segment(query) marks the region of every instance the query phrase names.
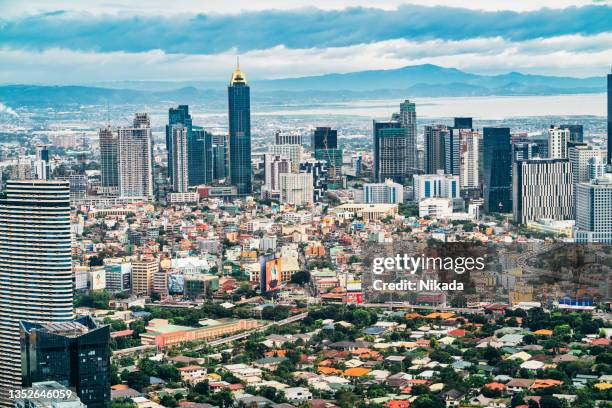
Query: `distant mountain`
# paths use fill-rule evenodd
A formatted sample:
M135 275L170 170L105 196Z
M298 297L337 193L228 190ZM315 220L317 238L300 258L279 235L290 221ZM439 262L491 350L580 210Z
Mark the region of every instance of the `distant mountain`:
M280 103L298 100L329 100L367 98L417 97L436 96L545 95L605 92L605 76L580 78L523 74L518 72L490 76L473 74L456 69L427 64L386 70L374 70L337 74L268 80L251 80L253 99L261 102ZM0 101L12 107L25 106L49 106L71 104L151 104L163 102L200 103L215 105L225 104L227 82L220 81L188 82L153 81L121 81L100 83L95 86L50 86L16 85L0 86Z

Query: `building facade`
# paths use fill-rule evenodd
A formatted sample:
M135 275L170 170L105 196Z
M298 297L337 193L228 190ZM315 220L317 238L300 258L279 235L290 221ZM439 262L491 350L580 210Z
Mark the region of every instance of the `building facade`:
M576 212L576 220L575 241L581 243L590 243L594 242L612 244L612 175L606 175L590 182L580 183L576 186L577 203Z
M563 159L567 158L567 154L568 142L570 138L570 130L566 128L562 128L558 126L554 126L549 129L548 134L548 148L549 158L556 159Z
M512 179L512 151L511 144L510 129L505 127L485 127L483 130L483 186L484 210L489 213L501 212L502 213L507 213L512 211L512 197L511 193Z
M109 127L106 127L99 130L100 163L101 179L101 193L107 195L117 195L119 187L118 170L118 138L116 133Z
M229 175L232 184L236 186L239 195L246 195L251 194L252 190L251 131L250 114L250 89L247 83L245 75L238 66L231 77L228 89L229 127Z
M36 180L32 181L7 181L5 194L0 199L0 280L2 287L0 294L0 406L10 406L4 391L21 386L21 369L19 327L20 320L44 323L60 322L70 320L73 316L73 288L69 185L67 181L55 181Z
M189 163L188 156L188 129L182 125L173 125L171 129L172 161L171 160L172 165L171 178L173 191L182 193L187 191L189 183L188 176Z
M459 176L444 174L444 170L440 170L435 174L430 174L418 175L414 177L413 182L414 201L419 201L426 198L442 198L457 199L461 197L461 192Z
M573 219L573 189L571 165L570 161L566 159L535 159L515 162L513 168L513 211L514 219L517 223L524 224L530 221L536 221L541 219L564 220Z
M363 185L363 203L384 204L396 204L403 203L403 186L389 179L382 183L367 183Z
M448 128L444 125L427 125L424 129L424 166L425 174L436 174L440 170L445 170L446 164L445 162L446 158L446 139L448 139L450 132Z
M374 179L378 182L383 182L387 179L391 179L396 182L403 184L406 178L407 170L406 162L407 152L407 147L406 132L398 121L383 122L373 121L373 144L374 150L373 154L374 164Z
M119 195L122 197L145 197L149 198L153 196L153 169L152 146L152 138L150 124L147 114L136 114L134 121L134 126L130 128L118 128L118 169Z
M281 202L288 204L299 205L308 205L313 203L313 179L311 173L280 173L280 182Z

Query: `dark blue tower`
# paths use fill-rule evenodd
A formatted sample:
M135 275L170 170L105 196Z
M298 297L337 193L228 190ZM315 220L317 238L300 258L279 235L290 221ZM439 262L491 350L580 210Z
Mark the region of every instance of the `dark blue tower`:
M512 181L512 149L510 129L505 127L485 127L483 138L483 170L484 180L483 184L484 206L486 212L491 213L499 212L502 213L508 213L512 211L511 191Z
M228 88L229 128L229 173L231 183L237 187L237 193L243 195L251 194L252 190L251 136L250 111L250 90L245 77L238 65L232 76Z
M172 178L172 125L182 125L187 128L188 136L188 140L192 140L192 119L190 114L188 105L180 105L176 108L169 108L169 118L168 125L166 125L166 143L168 166L168 175L171 180Z

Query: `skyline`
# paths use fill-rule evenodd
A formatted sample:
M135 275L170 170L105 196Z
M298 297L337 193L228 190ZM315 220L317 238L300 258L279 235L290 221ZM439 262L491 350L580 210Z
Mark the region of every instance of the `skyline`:
M437 0L427 7L422 0L407 2L394 0L383 3L365 0L350 2L338 0L328 4L317 0L310 8L300 1L287 4L274 1L260 2L256 5L240 4L231 9L217 1L203 6L197 2L180 1L172 11L164 9L159 1L148 3L146 8L130 6L127 2L88 2L84 5L71 1L54 2L54 7L38 0L24 5L9 1L0 1L0 11L4 17L0 19L0 57L5 62L0 77L0 83L67 84L92 84L103 81L142 80L208 81L227 80L227 68L233 66L237 55L241 55L244 67L255 80L398 68L408 65L433 64L488 75L517 71L530 74L561 75L581 77L603 75L609 71L612 58L611 1L586 2L582 0L555 2L553 9L545 2L530 2L530 7L514 6L505 0L488 6L483 2L460 2L453 0Z

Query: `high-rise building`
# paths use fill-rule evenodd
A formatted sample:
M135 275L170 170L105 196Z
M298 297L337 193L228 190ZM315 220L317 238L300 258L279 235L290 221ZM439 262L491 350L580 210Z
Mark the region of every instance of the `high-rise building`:
M21 369L19 327L20 320L42 323L62 322L73 318L73 289L70 210L70 194L68 181L50 180L7 181L5 193L0 197L0 406L12 406L5 393L10 389L21 387Z
M510 129L505 127L485 127L483 130L483 181L484 211L491 213L498 212L507 213L512 211L511 191L512 183L512 151Z
M104 266L105 272L106 290L110 292L120 292L129 291L131 288L131 263L118 263L116 264L107 264Z
M144 258L132 262L132 293L136 295L151 295L153 290L154 276L159 269L159 261L154 258Z
M291 172L298 172L299 168L299 164L302 160L303 154L303 146L296 144L283 144L279 145L268 145L268 153L277 156L281 156L285 157L289 159L291 164Z
M572 180L574 184L586 182L593 178L589 174L589 162L591 158L600 158L601 163L605 163L606 157L606 152L594 146L582 145L577 146L573 146L568 149L568 155L569 159L572 164L572 173L573 175Z
M118 139L117 134L109 127L99 129L100 162L101 178L101 193L107 195L114 195L118 194L119 185L118 172Z
M533 160L517 161L513 163L513 184L512 188L513 198L513 210L514 220L522 225L528 221L536 221L541 219L564 220L573 219L573 188L571 166L569 159L537 159Z
M567 158L567 148L570 135L570 129L561 128L558 126L551 126L548 132L548 148L549 158L556 159L563 159Z
M168 178L172 181L172 171L173 167L172 162L173 157L172 148L172 127L175 125L182 125L188 129L188 134L190 134L192 129L192 119L190 114L188 105L180 105L176 108L170 108L168 112L168 124L166 125L165 134L167 157Z
M50 179L50 160L48 146L44 145L37 145L36 148L36 157L34 165L34 176L33 178L41 180L46 180Z
M194 126L191 131L191 135L188 132L187 150L187 160L188 186L194 186L212 183L214 174L214 153L213 135L203 129ZM223 165L225 165L225 150L223 150Z
M481 142L481 136L479 132L472 130L458 130L454 129L452 133L459 132L459 148L458 150L459 162L458 166L459 170L460 184L462 189L475 189L479 187L480 179L479 174Z
M453 128L458 129L473 129L473 121L471 117L455 117L454 119L454 123Z
M562 129L567 129L569 132L569 138L568 142L577 143L582 143L584 140L584 130L583 125L575 124L563 124L559 126Z
M24 386L29 387L34 383L46 381L54 381L66 387L74 388L81 401L89 408L103 408L110 407L111 398L110 387L111 366L110 361L110 326L98 326L91 317L85 316L74 320L62 322L33 323L26 321L20 321L22 381Z
M445 170L446 162L446 140L448 139L450 132L448 128L444 125L429 125L424 127L424 156L425 174L436 174L440 170Z
M363 202L369 204L396 204L403 203L403 186L389 179L382 183L367 183L363 185Z
M444 174L444 170L438 170L437 174L426 174L413 176L413 185L414 201L419 201L426 198L444 198L455 199L460 198L461 192L459 176Z
M218 180L223 179L227 177L228 167L228 139L227 135L211 135L212 151L212 180Z
M307 205L313 203L313 177L311 173L280 173L280 198L282 203L297 205Z
M280 145L286 144L295 145L303 145L304 141L303 140L302 134L296 133L283 133L279 130L280 131L275 132L275 144Z
M327 166L328 172L327 176L328 180L328 189L335 189L340 188L342 181L343 150L337 148L329 149L316 149L314 156L316 160L320 160L325 162Z
M118 129L118 167L119 195L122 197L153 197L153 170L152 147L152 138L150 124L148 120L148 115L136 113L133 127Z
M534 159L538 157L543 158L548 158L546 157L541 157L539 153L539 145L536 143L522 142L512 143L513 159L514 161L529 160Z
M607 74L607 164L612 164L612 73Z
M406 100L400 104L399 120L401 125L405 130L406 134L406 173L409 178L413 175L419 173L417 158L416 133L417 121L415 103L408 100Z
M250 111L250 89L247 83L246 78L238 65L231 77L228 89L229 125L229 174L231 183L237 187L237 191L239 195L246 195L251 194L252 188L251 134Z
M320 149L337 149L338 147L337 130L333 129L329 127L317 127L313 132L311 142L311 147L313 151Z
M292 170L292 161L286 156L270 154L269 153L264 155L264 171L265 183L262 189L262 197L273 199L280 199L280 175L284 173L290 173Z
M605 158L597 157L591 157L588 161L587 167L588 179L587 181L594 180L604 176L606 172L606 165L604 164Z
M307 173L312 174L313 180L313 189L314 201L318 202L322 200L328 188L327 183L328 174L326 161L310 159L301 162L299 171L302 173Z
M406 130L402 128L400 122L395 121L383 122L373 121L374 173L374 179L378 182L383 182L387 179L391 179L396 182L400 183L404 183L406 176L406 165L407 149Z
M576 218L575 241L581 243L589 243L594 242L612 244L612 175L608 174L589 182L579 183L576 187L577 202L576 213Z
M171 176L173 191L182 193L187 191L189 183L188 178L188 169L189 165L188 156L188 129L182 125L173 125L171 129L171 135L172 167Z

